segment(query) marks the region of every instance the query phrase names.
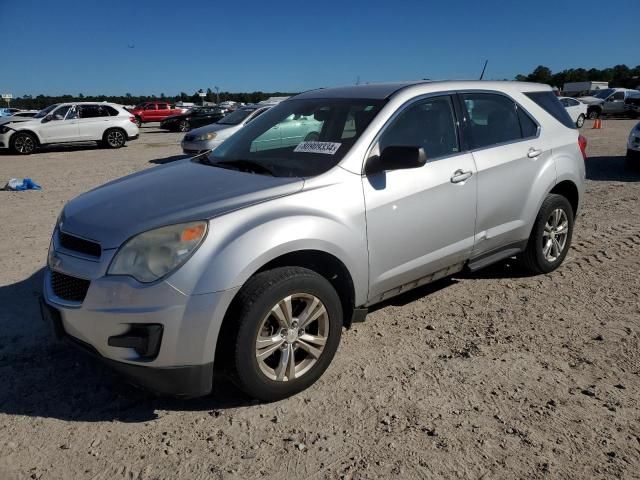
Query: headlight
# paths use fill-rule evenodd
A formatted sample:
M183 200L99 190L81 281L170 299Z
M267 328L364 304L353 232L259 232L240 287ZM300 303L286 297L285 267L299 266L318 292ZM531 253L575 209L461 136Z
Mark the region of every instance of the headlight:
M209 132L196 137L195 140L198 141L204 141L211 140L215 138L216 138L217 134L216 132Z
M184 264L200 245L205 237L207 230L207 221L198 221L164 227L142 233L127 241L118 251L108 270L108 275L125 275L130 276L143 283L153 282L171 273Z

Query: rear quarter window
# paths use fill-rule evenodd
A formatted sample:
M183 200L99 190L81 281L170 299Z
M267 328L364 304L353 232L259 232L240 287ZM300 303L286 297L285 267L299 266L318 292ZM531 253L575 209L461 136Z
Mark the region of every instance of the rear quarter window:
M566 110L555 95L550 91L543 91L541 92L527 92L524 94L551 115L558 121L567 128L576 129L576 127Z

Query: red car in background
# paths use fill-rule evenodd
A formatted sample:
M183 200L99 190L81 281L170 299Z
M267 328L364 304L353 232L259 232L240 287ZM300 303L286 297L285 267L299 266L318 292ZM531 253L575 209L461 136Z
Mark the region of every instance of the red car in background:
M159 122L172 115L178 115L183 113L183 110L165 101L152 101L148 102L144 102L134 107L130 112L135 116L135 120L139 128L142 123L155 122Z

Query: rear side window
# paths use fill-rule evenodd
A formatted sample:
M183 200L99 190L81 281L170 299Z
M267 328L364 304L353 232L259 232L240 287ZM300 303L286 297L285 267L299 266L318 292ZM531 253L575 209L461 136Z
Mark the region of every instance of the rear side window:
M158 104L158 110L167 110L169 108L167 104Z
M109 116L118 116L119 114L118 110L110 106L102 106L102 108L106 111Z
M520 109L514 101L508 97L496 94L480 93L464 93L462 97L469 121L469 130L472 149L486 148L495 145L517 141L536 136L538 125L531 119L527 113Z
M109 116L109 112L103 106L97 105L82 105L80 109L80 118L93 118Z
M524 110L516 105L517 112L520 125L522 138L528 138L536 136L538 130L538 126Z
M524 94L532 100L551 115L562 124L568 128L576 129L576 126L556 96L550 91L544 91L542 92L528 92Z

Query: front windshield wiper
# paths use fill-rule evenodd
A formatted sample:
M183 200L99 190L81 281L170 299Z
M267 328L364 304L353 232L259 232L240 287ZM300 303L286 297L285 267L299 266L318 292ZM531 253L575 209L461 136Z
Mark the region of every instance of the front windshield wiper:
M241 171L246 172L260 174L266 174L271 176L275 176L273 171L269 168L262 164L251 160L241 159L236 159L232 160L225 160L214 162L209 162L210 165L214 166L218 166L222 168L227 168Z

